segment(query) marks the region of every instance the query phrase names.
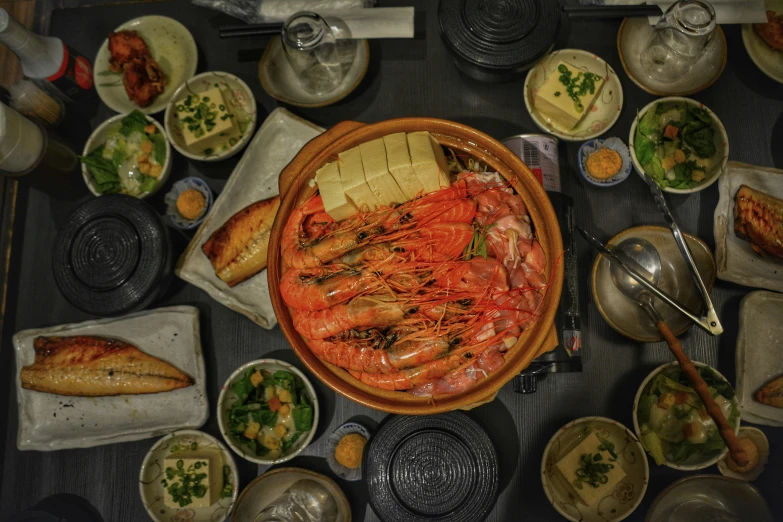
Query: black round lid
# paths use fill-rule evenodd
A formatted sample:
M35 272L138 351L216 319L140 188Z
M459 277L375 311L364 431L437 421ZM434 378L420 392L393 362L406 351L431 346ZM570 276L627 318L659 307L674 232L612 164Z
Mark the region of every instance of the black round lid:
M375 513L385 522L407 522L432 521L471 522L484 520L495 505L499 488L499 466L497 453L489 436L479 424L462 412L451 412L443 414L426 416L388 416L367 444L363 466L363 476L367 479L370 503Z
M513 69L531 64L546 54L557 37L561 21L560 2L556 0L440 0L438 11L440 35L446 46L458 56L478 66L501 70Z
M161 219L149 205L136 198L124 195L106 195L91 200L77 209L68 219L56 238L53 256L53 268L56 284L65 298L74 306L85 312L102 316L117 315L145 307L157 293L170 267L171 250L165 227Z

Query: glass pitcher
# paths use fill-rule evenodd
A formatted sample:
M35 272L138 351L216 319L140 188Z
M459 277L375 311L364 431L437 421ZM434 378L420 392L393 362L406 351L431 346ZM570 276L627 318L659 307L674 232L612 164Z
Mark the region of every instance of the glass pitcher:
M660 82L671 83L680 79L701 59L707 46L713 38L716 26L715 11L710 3L702 0L680 0L668 9L656 26L651 40L641 53L641 65L647 75L652 79Z
M290 65L305 90L315 95L324 95L336 89L345 76L353 61L356 50L356 41L350 39L338 40L336 32L340 30L340 25L336 23L334 28L315 12L300 12L293 15L285 22L281 35L285 54Z

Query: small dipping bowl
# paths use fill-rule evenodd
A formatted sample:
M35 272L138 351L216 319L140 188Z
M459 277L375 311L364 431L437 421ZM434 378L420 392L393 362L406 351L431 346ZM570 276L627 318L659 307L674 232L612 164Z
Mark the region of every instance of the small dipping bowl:
M616 185L627 179L633 168L633 164L628 147L619 138L613 137L603 139L594 139L586 141L580 146L578 153L578 163L580 172L585 180L594 185L602 187L607 187ZM614 175L606 179L602 179L592 176L587 167L587 162L589 155L601 149L609 149L618 153L622 161L621 169Z
M729 468L727 461L729 455L726 455L718 461L718 468L721 474L727 477L747 481L752 481L757 479L764 471L768 462L770 449L768 440L765 434L759 429L746 426L739 428L738 438L748 438L753 441L759 453L759 462L752 470L743 473L735 471Z
M213 202L213 194L206 182L196 177L188 177L175 183L172 188L164 197L164 202L167 206L166 214L166 218L171 225L182 230L191 230L201 224L211 209ZM181 215L177 208L177 200L182 193L188 189L193 189L199 192L204 196L206 205L204 210L200 216L194 220L188 220Z
M326 455L327 461L332 471L339 477L348 481L357 481L362 479L362 468L361 464L355 468L349 468L337 462L335 455L337 447L341 439L347 435L356 433L362 435L368 442L370 438L370 431L359 423L353 422L347 422L338 427L330 436L327 443Z
M612 328L623 335L640 342L657 342L663 340L656 326L640 306L629 299L617 288L611 279L609 259L599 253L594 261L592 273L592 289L593 299L599 312ZM638 226L621 232L607 242L607 245L616 246L627 239L634 238L644 239L655 247L661 260L661 275L657 286L695 313L700 313L704 306L701 297L693 283L690 272L669 229L656 226ZM700 239L688 234L683 234L707 289L710 292L715 280L716 266L712 253L707 245ZM653 304L676 336L681 335L694 324L685 316L655 296Z

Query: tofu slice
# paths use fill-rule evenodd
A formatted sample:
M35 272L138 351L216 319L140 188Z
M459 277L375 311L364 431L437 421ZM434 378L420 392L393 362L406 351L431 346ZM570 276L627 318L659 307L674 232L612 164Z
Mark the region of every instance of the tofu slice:
M361 153L359 147L355 147L339 154L339 158L338 163L341 182L344 192L348 197L357 209L362 209L375 210L380 204L366 182L362 161Z
M588 93L584 96L579 97L583 110L579 111L574 101L568 96L565 85L559 81L560 73L554 72L548 77L541 86L535 97L535 106L542 114L548 117L552 123L563 131L567 131L576 127L589 112L595 100L599 95L605 82L599 75L595 80L595 90L593 94ZM574 78L582 71L565 62L560 61L557 68L564 66L571 71Z
M164 487L164 505L171 508L185 507L190 509L203 508L209 507L218 501L223 487L223 458L219 450L209 448L193 451L173 453L164 458L163 468L164 472L163 478L167 477L165 473L166 468L181 469L176 465L181 461L181 468L187 475L203 474L207 476L198 483L206 487L206 491L203 497L191 496L192 502L182 507L173 498L168 487ZM182 484L183 477L176 476L166 482L169 486Z
M357 207L347 198L342 185L339 168L337 162L330 162L316 172L316 182L325 207L326 212L334 219L338 221L348 218L358 213Z
M414 198L419 194L423 194L425 190L424 186L417 176L413 169L409 152L407 138L404 132L383 136L383 142L386 150L386 154L388 169L408 201Z
M611 455L606 451L598 450L602 443L594 433L590 433L584 440L561 459L555 466L562 478L585 505L590 506L599 500L614 488L614 486L627 475L620 464L620 460L610 462ZM583 454L594 455L599 452L602 457L601 463L610 463L615 466L606 473L607 482L595 488L585 482L580 490L572 485L578 480L576 472L580 467L580 461Z
M389 171L387 161L386 151L383 139L379 138L359 145L365 177L367 183L377 200L383 205L390 206L407 201L407 199Z
M418 179L423 185L426 193L431 192L450 185L445 156L441 146L428 131L419 131L407 134L407 138L412 167Z

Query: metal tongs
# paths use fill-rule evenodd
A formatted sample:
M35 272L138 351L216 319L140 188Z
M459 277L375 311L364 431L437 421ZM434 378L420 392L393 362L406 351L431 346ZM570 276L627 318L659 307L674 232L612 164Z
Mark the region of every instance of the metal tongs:
M610 258L639 283L669 305L679 311L700 327L709 333L716 336L722 333L723 329L715 311L712 301L695 264L692 254L677 223L667 205L662 192L656 183L646 175L641 176L649 186L655 200L669 224L676 243L690 271L695 284L701 295L705 308L705 313L703 317L698 317L672 297L647 280L634 266L638 266L632 259L620 252L614 252L613 248L609 248L578 226L579 231L586 240L601 253Z
M720 335L723 331L722 326L715 310L708 291L697 268L691 252L683 235L671 212L660 188L654 180L643 172L642 177L649 187L654 199L669 225L671 231L678 247L682 255L685 260L694 282L701 296L705 309L705 316L696 323L714 336Z

